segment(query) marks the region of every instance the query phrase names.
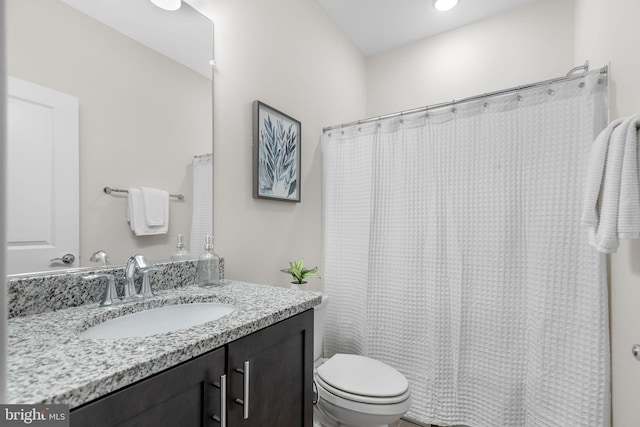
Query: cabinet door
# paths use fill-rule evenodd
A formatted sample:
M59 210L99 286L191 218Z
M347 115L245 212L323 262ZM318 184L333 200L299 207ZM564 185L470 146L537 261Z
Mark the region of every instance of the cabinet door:
M70 418L72 427L124 426L129 427L216 427L220 425L212 416L220 414L220 389L212 384L219 383L225 367L225 349L221 348L203 355L92 402L71 411Z
M228 405L229 426L238 427L244 426L267 427L311 427L313 423L312 414L313 348L313 309L300 314L228 344L228 375L229 382Z

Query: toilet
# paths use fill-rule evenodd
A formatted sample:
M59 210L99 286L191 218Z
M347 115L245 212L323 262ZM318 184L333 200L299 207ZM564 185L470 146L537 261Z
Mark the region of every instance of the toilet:
M314 427L334 427L338 426L359 427L385 427L401 418L411 406L411 397L407 379L394 368L384 363L364 356L348 354L336 354L328 359L321 359L327 308L329 300L328 296L322 296L322 303L314 308L314 382L317 392L317 400L314 406Z

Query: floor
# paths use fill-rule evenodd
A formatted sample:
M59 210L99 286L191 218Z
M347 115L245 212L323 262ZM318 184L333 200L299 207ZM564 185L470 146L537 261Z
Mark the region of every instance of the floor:
M415 424L409 421L402 419L401 419L389 425L389 427L429 427L429 425L423 425ZM439 427L439 426L431 424L430 427ZM450 426L453 427L466 427L464 426Z
M406 420L401 419L389 425L389 427L422 427L418 425L410 422ZM431 426L434 427L438 427L436 426Z

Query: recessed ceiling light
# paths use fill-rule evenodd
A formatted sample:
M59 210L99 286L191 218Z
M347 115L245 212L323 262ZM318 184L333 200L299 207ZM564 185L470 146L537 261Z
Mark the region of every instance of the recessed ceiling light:
M174 11L180 8L181 4L181 0L151 0L152 3L158 7L169 11Z
M457 5L459 0L434 0L433 4L435 9L439 11L447 11L451 9Z

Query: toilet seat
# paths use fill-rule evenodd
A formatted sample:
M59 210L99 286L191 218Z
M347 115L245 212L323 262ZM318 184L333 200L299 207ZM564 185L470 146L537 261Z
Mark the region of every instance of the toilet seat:
M377 405L391 405L403 402L409 398L410 394L408 382L404 376L395 369L379 361L364 356L347 354L337 354L319 366L316 372L316 381L320 387L335 396L355 402Z
M377 405L387 405L400 403L406 400L410 395L409 391L397 396L385 397L374 397L350 393L345 392L328 384L319 377L316 377L316 382L319 387L334 396L344 399L359 403Z
M393 404L375 404L359 402L339 397L327 391L320 385L318 385L319 400L317 406L324 416L334 420L338 424L326 424L329 425L352 426L354 425L361 426L365 425L370 426L387 425L397 420L410 409L412 399L410 395L404 401Z

